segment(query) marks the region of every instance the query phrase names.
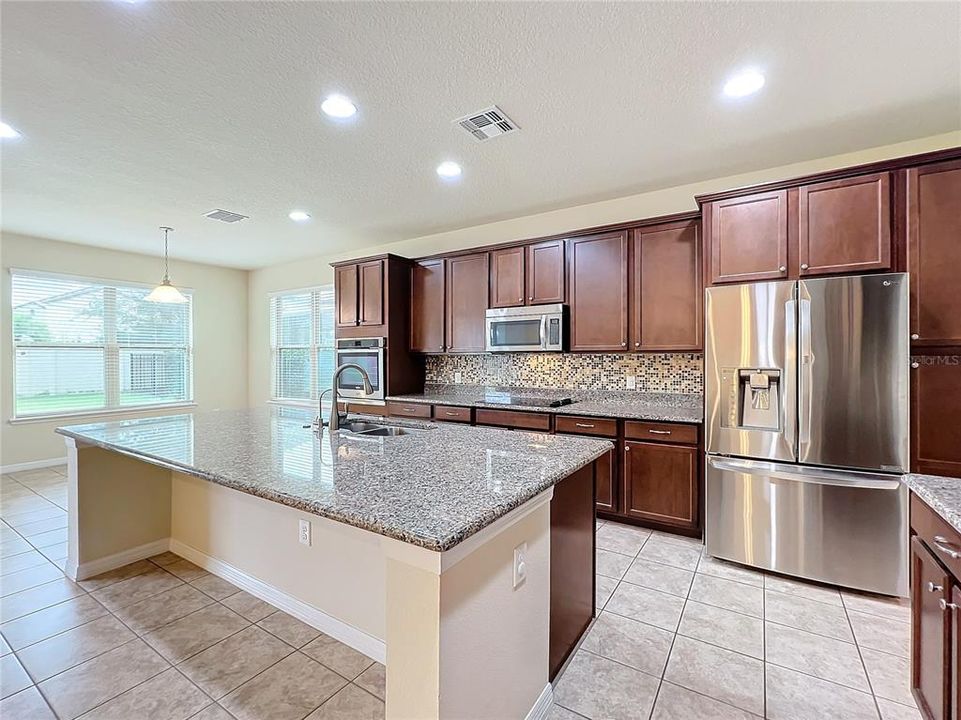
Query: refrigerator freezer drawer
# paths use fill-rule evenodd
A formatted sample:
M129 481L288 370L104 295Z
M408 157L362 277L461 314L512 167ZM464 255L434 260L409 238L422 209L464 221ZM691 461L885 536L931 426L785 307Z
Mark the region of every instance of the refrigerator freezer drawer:
M836 585L904 597L908 595L908 491L898 477L874 473L839 471L769 462L707 456L705 545L710 555L767 570Z

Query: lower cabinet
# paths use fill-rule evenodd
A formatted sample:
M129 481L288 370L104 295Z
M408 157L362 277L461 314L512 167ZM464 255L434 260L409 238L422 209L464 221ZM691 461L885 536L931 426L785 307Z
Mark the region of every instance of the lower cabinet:
M655 442L628 441L624 441L623 464L623 480L625 501L624 514L630 517L668 525L690 528L696 528L698 524L698 447Z

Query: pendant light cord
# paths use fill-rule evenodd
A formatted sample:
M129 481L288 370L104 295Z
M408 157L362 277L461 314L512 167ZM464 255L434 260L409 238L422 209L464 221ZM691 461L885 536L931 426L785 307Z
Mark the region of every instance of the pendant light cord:
M169 284L169 265L168 242L168 233L173 229L168 227L163 227L161 228L164 232L164 282Z

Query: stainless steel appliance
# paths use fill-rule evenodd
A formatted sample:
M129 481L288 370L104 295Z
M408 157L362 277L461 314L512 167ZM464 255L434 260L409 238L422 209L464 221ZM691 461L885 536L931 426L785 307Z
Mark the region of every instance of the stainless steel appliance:
M356 370L350 368L336 376L336 395L342 399L349 399L352 403L383 404L385 396L385 359L386 339L381 337L375 338L360 338L340 339L336 340L336 365L354 364L361 367L367 374L371 392L365 392L365 378Z
M786 574L893 595L908 594L907 492L899 477L909 466L908 367L908 277L901 273L713 287L705 291L706 516L706 546L710 555Z
M535 306L489 309L486 314L486 348L487 352L506 351L560 351L564 350L565 332L565 306L561 303Z

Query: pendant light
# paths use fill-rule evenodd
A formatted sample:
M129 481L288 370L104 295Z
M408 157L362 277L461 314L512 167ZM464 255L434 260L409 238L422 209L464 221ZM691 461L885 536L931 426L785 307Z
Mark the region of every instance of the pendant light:
M183 303L187 302L187 298L175 287L171 283L169 277L168 238L168 233L174 229L169 227L161 226L160 228L164 233L164 275L161 284L154 288L150 294L145 298L146 301L162 303Z

